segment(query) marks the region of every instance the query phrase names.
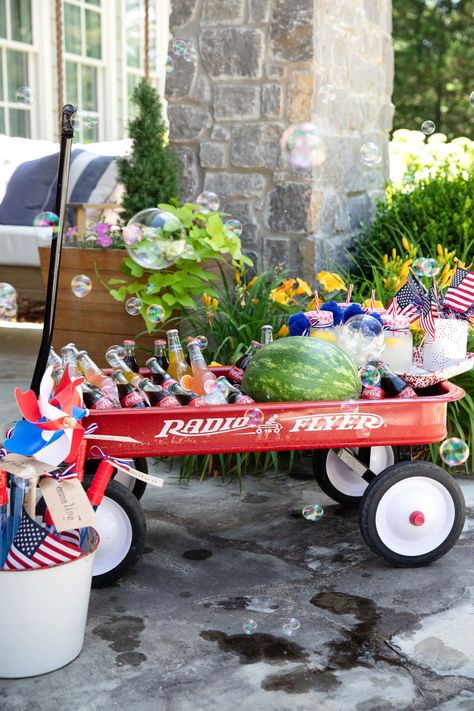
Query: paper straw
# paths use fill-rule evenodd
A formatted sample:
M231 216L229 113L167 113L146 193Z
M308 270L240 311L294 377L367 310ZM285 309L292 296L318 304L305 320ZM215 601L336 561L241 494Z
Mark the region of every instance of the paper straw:
M319 312L320 310L319 296L317 291L314 291L315 309L316 312Z
M371 296L371 309L374 310L375 306L375 289L372 289Z
M345 301L346 306L349 305L351 298L353 290L353 284L350 284L348 290L346 298L346 303Z

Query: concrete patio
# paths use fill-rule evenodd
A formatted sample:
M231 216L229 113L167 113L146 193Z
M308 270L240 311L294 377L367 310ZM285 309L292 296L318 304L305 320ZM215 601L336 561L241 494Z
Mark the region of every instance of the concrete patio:
M474 709L474 555L474 482L462 481L469 516L461 540L447 556L426 569L391 569L368 550L359 533L357 515L328 500L309 479L246 476L242 493L236 484L223 485L216 480L179 487L176 474L161 466L160 475L166 478L165 488L146 492L143 500L148 526L145 553L134 570L113 587L92 592L85 645L81 657L62 670L37 678L0 681L0 708L13 711L53 708L58 711L132 708L147 711L226 711L237 707L243 711L301 711L319 707L327 711L379 711L393 709L460 711ZM17 414L11 398L14 386L28 386L41 331L2 328L0 332L0 422L5 423ZM307 503L321 503L326 513L320 522L303 520L300 509ZM289 637L281 628L293 616L302 626ZM254 635L245 635L242 626L251 618L258 624ZM310 471L308 459L299 469L300 474ZM38 639L38 654L46 642Z

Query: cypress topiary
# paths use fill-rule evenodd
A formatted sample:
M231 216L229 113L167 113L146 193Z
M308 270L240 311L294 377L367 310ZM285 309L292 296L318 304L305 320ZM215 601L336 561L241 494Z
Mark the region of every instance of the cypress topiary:
M121 218L126 222L141 210L156 206L160 203L168 203L180 196L180 178L182 167L180 162L167 144L167 128L163 120L161 100L156 90L143 79L133 92L132 101L137 107L137 115L128 122L129 137L133 140L131 155L117 159L119 181L125 186L125 194L122 204Z

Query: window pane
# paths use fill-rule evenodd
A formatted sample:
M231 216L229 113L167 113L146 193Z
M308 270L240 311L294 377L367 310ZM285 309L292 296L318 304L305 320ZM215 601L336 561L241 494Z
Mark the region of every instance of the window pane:
M3 51L0 47L0 101L4 100L3 79Z
M18 41L30 44L32 43L32 28L31 5L31 0L11 0L10 4L11 12L11 23L12 39Z
M74 62L66 61L66 87L65 85L66 101L69 103L71 103L77 107L79 103L78 77L77 74L77 66Z
M5 132L5 120L4 109L2 108L0 108L0 133L4 134Z
M0 37L6 38L7 37L6 26L6 0L0 0Z
M85 10L86 30L86 56L99 59L101 58L101 25L99 13L93 11Z
M81 109L87 111L98 111L97 86L97 68L84 65L82 67L82 104Z
M86 0L87 2L87 4L95 6L100 7L101 3L101 0Z
M81 43L81 17L80 8L69 3L65 3L64 8L64 20L65 42L65 47L66 51L76 54L82 54Z
M83 143L87 143L98 142L99 138L98 133L98 127L97 123L94 125L87 125L83 126L82 130L81 141Z
M8 100L14 102L16 101L16 93L19 88L25 86L29 86L28 75L28 57L26 52L20 52L13 50L7 50L8 84ZM22 134L11 134L14 135L24 135Z
M10 127L9 134L12 136L23 137L30 138L30 110L10 109L9 114Z

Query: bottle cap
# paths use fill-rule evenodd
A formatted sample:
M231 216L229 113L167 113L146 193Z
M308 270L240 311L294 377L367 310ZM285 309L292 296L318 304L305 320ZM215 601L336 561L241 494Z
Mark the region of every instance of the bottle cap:
M168 334L179 334L178 329L170 329L165 332Z
M166 340L162 339L158 339L154 340L154 345L166 345Z
M81 357L85 355L87 356L88 355L86 350L82 350L77 352L77 358Z
M130 340L124 340L123 343L124 347L126 345L135 345L135 340L134 340L128 339Z

